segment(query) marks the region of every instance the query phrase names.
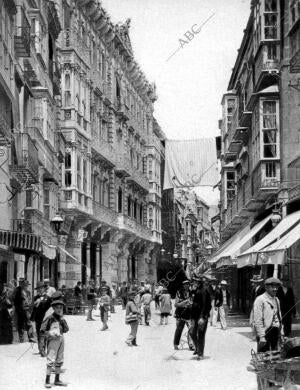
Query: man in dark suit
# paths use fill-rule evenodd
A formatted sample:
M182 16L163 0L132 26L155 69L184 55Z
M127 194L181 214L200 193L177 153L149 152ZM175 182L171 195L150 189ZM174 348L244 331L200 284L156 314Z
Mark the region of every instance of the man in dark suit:
M17 322L17 326L19 337L19 342L24 342L24 330L26 330L28 335L28 339L30 342L34 342L33 331L30 319L30 310L31 300L30 293L28 290L29 282L23 278L19 278L19 286L15 290L13 297L13 300Z
M282 317L282 321L284 333L284 337L290 337L292 329L292 316L296 316L296 310L294 293L291 287L289 287L289 283L288 279L282 279L282 286L279 286L277 293L277 296L280 302L280 306Z
M192 301L191 314L191 320L190 335L193 341L195 346L195 350L194 354L197 355L197 359L199 360L203 359L204 350L205 342L205 337L207 328L208 320L211 308L211 300L210 295L204 283L206 278L202 275L196 276L196 274L193 278L193 284L191 292Z

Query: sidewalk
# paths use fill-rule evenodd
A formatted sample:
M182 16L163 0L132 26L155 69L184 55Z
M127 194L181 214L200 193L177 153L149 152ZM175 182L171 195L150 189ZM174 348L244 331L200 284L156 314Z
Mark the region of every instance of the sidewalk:
M98 315L95 322L87 322L83 316L66 316L71 331L66 335L65 366L66 372L62 376L63 380L69 383L68 389L75 390L143 390L169 390L173 389L188 390L194 389L209 390L256 390L256 378L254 374L248 372L246 368L250 360L250 350L256 346L247 336L251 328L231 328L226 331L209 327L206 340L205 360L196 361L185 343L182 350L173 351L173 338L175 327L175 319L171 317L168 325L159 326L159 317L152 308L151 327L140 326L138 330L137 342L139 347L128 347L124 342L129 332L129 326L125 325L124 319L125 315L121 308L117 306L117 312L110 317L108 331L100 332L101 325ZM32 350L28 343L0 346L0 388L7 390L34 390L43 388L46 360L37 355L37 345Z

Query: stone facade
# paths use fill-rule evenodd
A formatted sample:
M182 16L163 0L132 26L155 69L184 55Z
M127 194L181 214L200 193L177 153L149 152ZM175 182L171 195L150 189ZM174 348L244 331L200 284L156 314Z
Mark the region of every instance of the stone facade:
M14 246L5 236L0 243L8 249L1 259L1 280L6 282L18 276L26 276L35 283L46 275L59 285L73 287L79 279L86 283L89 278L104 279L109 283L135 279L156 279L156 257L161 244L161 214L160 210L161 188L160 164L163 158L165 137L153 115L153 106L156 99L155 85L149 83L134 59L129 36L130 22L114 25L99 1L72 0L54 1L15 0L2 2L1 23L3 40L0 45L5 61L1 62L0 97L2 105L6 108L0 118L1 150L2 159L1 184L8 192L0 205L3 210L0 228L11 233L15 241L22 232L25 241L31 241L37 245ZM50 222L58 211L64 218L61 235L57 236Z

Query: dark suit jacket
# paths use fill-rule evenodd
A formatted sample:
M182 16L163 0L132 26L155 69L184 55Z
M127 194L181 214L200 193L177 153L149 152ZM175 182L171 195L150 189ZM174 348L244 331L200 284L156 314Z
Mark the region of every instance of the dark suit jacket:
M192 319L197 320L201 318L207 319L209 316L211 308L211 300L210 295L207 289L205 288L200 288L202 289L198 289L191 294L192 296L193 302L192 300L191 317Z
M291 317L291 316L296 314L295 299L294 294L292 288L288 288L286 294L284 294L283 288L280 286L277 292L277 296L279 299L280 303L280 307L282 315L283 316L287 316Z
M217 289L215 297L215 306L218 307L222 306L223 304L223 294L222 289ZM230 303L231 296L228 290L226 288L226 294L227 304L229 307Z

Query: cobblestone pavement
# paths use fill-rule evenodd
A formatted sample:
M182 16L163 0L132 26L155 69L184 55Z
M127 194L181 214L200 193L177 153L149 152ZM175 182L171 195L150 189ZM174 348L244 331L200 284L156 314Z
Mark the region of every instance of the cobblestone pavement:
M109 330L101 333L99 316L95 316L96 322L87 322L83 316L66 316L71 331L65 336L66 344L63 380L67 382L69 390L166 390L173 389L188 390L192 389L211 390L256 390L256 379L254 374L247 372L246 368L250 359L250 351L254 344L248 336L250 329L245 327L223 330L209 327L206 340L205 359L201 361L196 361L184 342L180 351L174 351L172 343L175 326L175 318L170 318L169 324L160 326L158 314L152 309L151 327L139 326L137 341L139 348L129 347L124 342L129 332L129 327L124 322L124 312L117 306L117 312L110 317L109 324ZM0 389L11 390L34 390L43 388L45 372L45 360L37 354L37 345L32 348L28 343L0 346Z

